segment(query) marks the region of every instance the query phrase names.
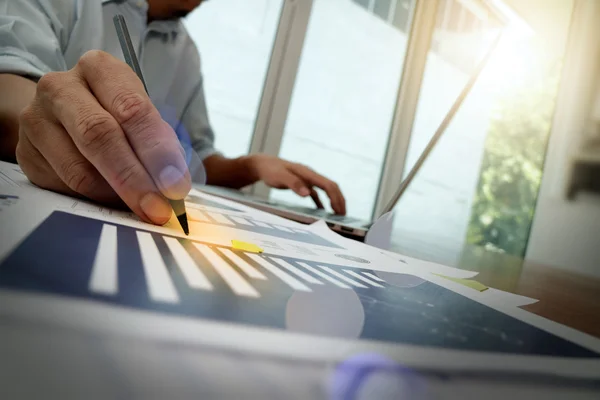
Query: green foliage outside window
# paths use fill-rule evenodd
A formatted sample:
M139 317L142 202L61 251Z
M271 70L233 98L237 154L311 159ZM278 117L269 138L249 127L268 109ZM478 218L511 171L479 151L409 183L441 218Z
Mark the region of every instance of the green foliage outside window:
M480 176L476 192L467 234L467 242L493 250L520 256L524 255L533 218L542 174L548 136L550 132L558 86L561 64L559 59L550 60L539 57L539 66L528 68L520 84L509 90L502 96L492 119L485 145Z

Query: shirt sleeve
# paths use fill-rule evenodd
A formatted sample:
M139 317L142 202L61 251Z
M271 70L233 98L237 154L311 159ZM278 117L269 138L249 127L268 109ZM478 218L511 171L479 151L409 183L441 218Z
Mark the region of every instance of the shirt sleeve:
M58 0L51 2L47 0L0 0L0 73L11 73L28 76L38 79L46 73L53 71L63 71L67 69L63 51L67 44L69 33L63 23L66 16L71 15L76 5L75 0Z
M214 148L215 136L210 124L205 100L202 77L198 83L186 110L185 110L182 118L182 122L186 130L189 134L191 146L197 154L201 160L215 154L221 154Z

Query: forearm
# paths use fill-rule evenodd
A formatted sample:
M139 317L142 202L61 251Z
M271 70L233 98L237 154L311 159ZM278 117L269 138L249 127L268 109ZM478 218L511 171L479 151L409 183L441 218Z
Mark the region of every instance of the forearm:
M252 184L259 180L256 171L252 164L252 156L245 156L232 159L227 158L220 155L213 155L205 159L203 163L206 170L207 180L207 184L212 185L221 186L238 189Z
M12 162L16 162L16 158L15 154L18 141L19 131L19 113L34 99L36 88L36 83L26 78L17 75L9 74L0 74L0 160Z

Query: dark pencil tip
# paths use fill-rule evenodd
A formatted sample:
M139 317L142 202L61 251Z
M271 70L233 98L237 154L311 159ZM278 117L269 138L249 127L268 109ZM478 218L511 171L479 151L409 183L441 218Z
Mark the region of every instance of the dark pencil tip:
M183 230L186 235L189 235L189 227L188 225L187 214L185 213L182 214L177 216L177 218Z

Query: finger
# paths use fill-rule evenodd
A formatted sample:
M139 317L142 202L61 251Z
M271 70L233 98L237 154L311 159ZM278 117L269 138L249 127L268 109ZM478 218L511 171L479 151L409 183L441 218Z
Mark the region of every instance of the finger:
M332 209L338 214L345 215L346 213L346 208L345 199L338 185L334 182L315 172L311 169L305 166L298 164L290 164L289 168L310 185L319 187L325 191L330 199Z
M32 183L41 188L73 196L75 193L70 189L64 183L56 174L48 163L28 139L27 135L24 134L22 126L20 126L20 130L19 139L16 150L16 155L17 161L23 172Z
M321 200L320 199L318 192L313 188L311 188L311 195L310 195L313 201L318 209L324 209L324 206Z
M281 188L289 188L297 194L302 197L306 197L310 195L310 189L302 179L288 170L283 168L278 175L273 181L274 187Z
M191 189L191 178L177 136L171 127L164 121L146 93L143 85L135 73L128 65L106 53L98 51L93 51L85 54L76 68L82 75L100 104L113 116L123 130L131 146L141 162L163 194L167 197L173 199L183 199Z
M118 196L106 181L87 159L80 153L64 128L57 123L52 121L52 117L46 114L36 101L32 106L27 108L21 115L21 125L27 134L27 138L48 164L54 173L72 192L105 204L116 205L120 203Z
M84 81L73 73L53 73L44 75L37 85L44 108L51 110L66 130L81 154L93 165L130 209L143 219L159 224L164 224L169 220L172 214L171 206L160 193L153 180L135 154L119 125L111 115L97 102Z

